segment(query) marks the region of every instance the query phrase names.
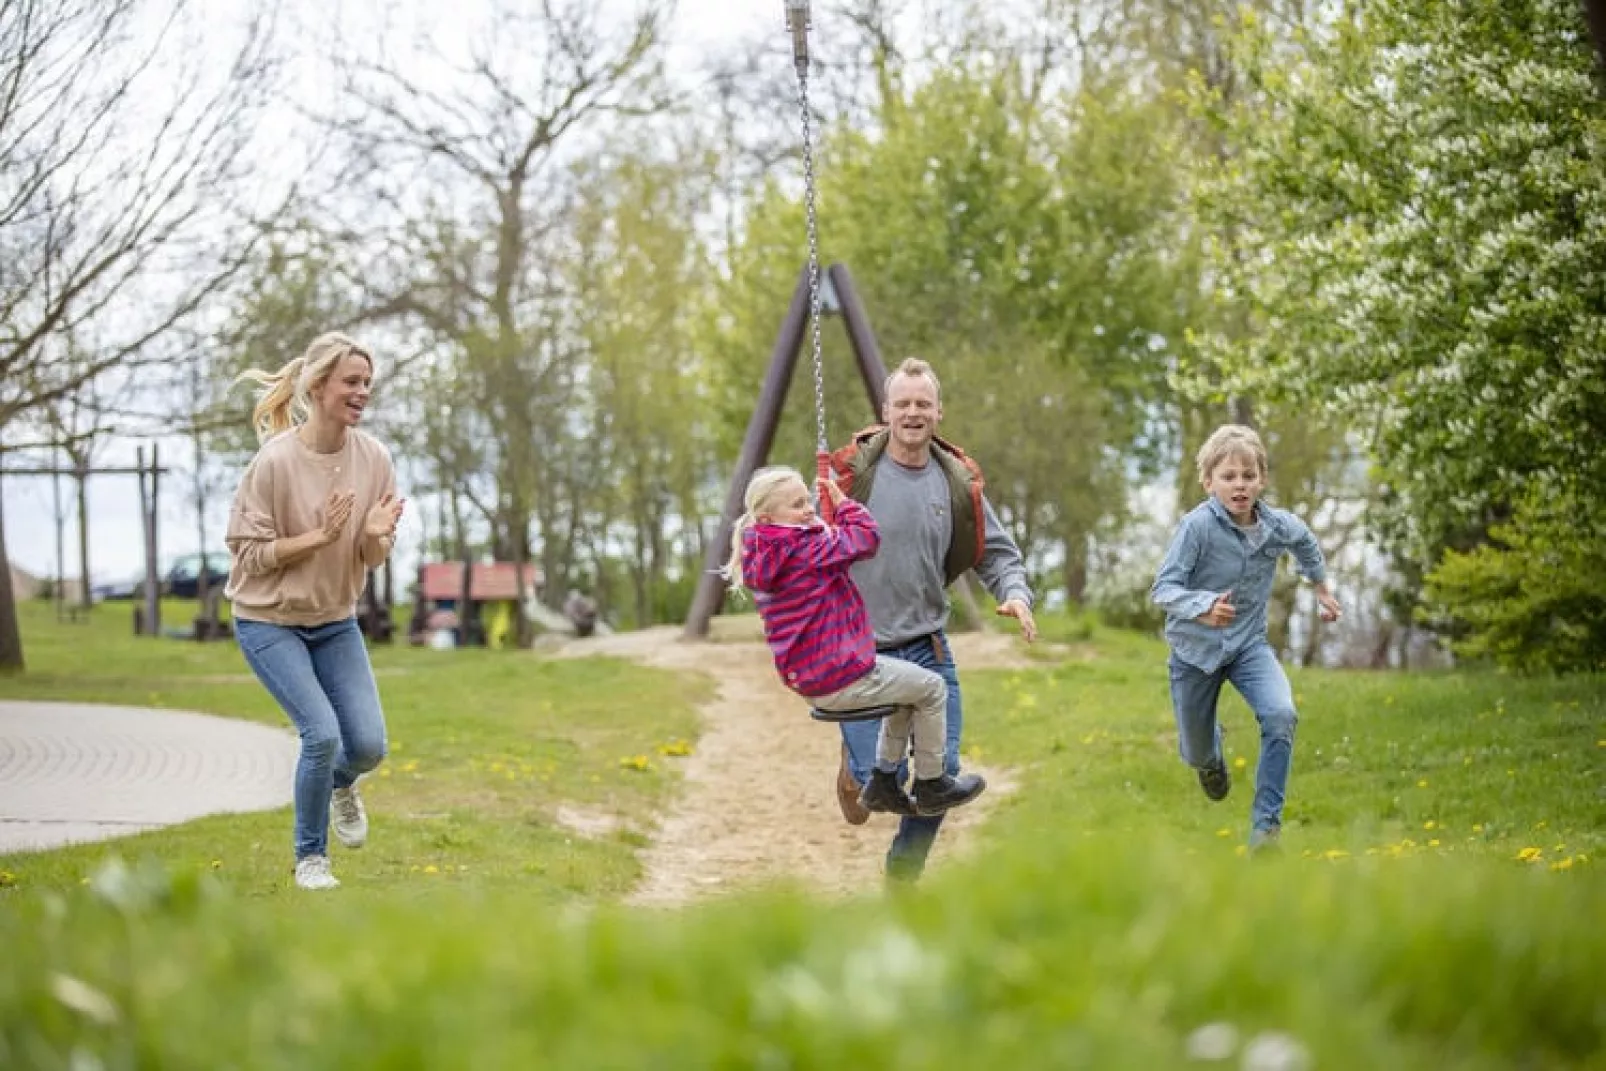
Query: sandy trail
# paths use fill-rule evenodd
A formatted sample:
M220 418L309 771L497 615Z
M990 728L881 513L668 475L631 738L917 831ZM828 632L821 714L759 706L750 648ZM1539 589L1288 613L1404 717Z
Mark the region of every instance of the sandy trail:
M780 879L799 879L828 893L862 891L880 887L882 858L896 828L896 819L878 814L857 828L844 822L833 790L840 752L840 730L810 720L805 703L781 686L753 618L716 618L710 642L685 642L678 627L664 627L564 644L560 657L619 656L658 668L706 673L718 686L713 700L700 711L705 730L684 766L685 788L654 831L645 856L646 874L630 902L672 906L712 894ZM935 870L975 840L972 833L1011 786L1007 770L970 767L988 777L989 791L974 804L955 811L946 822L931 860ZM954 635L953 642L960 671L1028 665L1015 636L994 632Z

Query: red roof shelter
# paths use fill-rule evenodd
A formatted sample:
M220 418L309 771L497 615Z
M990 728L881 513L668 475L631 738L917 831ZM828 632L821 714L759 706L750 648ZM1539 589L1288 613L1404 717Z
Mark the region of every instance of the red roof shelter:
M514 601L518 596L517 574L514 562L475 563L471 567L470 598L477 602ZM425 600L454 602L462 597L463 565L457 562L426 563L420 567L419 596ZM541 582L541 573L535 565L527 563L524 567L525 589L528 594L537 591Z

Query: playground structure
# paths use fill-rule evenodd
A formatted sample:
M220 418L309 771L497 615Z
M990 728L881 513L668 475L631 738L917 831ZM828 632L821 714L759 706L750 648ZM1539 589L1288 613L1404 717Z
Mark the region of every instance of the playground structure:
M801 352L805 329L812 320L815 326L815 362L819 362L818 322L828 313L840 312L871 409L871 420L879 419L885 392L886 369L870 323L846 265L836 263L827 268L825 294L811 294L811 271L805 267L780 328L755 407L748 423L715 535L708 547L705 563L684 627L684 638L699 640L707 637L710 619L723 601L728 586L719 571L729 550L732 528L741 511L745 488L753 472L767 464L796 365ZM824 394L816 383L816 399Z
M516 618L522 592L526 602L535 602L545 579L534 564L523 565L522 585L517 565L509 562L478 563L466 561L420 563L407 639L410 644L449 647L507 646L517 637Z
M826 431L821 321L828 312L840 312L846 324L851 347L872 407L872 421L880 417L884 399L886 372L871 326L846 266L837 262L821 273L817 230L816 191L809 84L811 14L808 0L785 0L786 25L792 44L794 68L798 83L808 258L776 340L754 412L748 423L715 536L708 546L704 568L684 627L685 639L706 639L710 619L722 601L728 584L719 569L729 545L736 517L741 513L746 485L755 470L767 463L806 329L810 329L816 432L817 476L829 478L829 444ZM832 520L829 499L818 507L827 524Z

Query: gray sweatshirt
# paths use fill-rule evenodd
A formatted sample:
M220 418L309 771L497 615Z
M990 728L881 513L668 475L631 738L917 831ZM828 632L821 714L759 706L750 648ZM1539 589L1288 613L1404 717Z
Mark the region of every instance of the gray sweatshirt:
M882 541L876 557L857 563L850 572L865 600L878 647L894 647L945 628L950 617L943 568L952 533L949 485L939 464L929 462L919 470L904 467L887 454L878 460L868 506L879 527ZM976 572L991 595L1000 602L1015 598L1033 604L1021 552L984 497L985 547Z

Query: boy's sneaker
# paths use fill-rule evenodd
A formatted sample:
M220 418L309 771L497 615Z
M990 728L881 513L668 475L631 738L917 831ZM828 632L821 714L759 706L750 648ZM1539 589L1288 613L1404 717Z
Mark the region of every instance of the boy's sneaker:
M1210 766L1200 767L1197 771L1199 782L1205 794L1213 801L1220 801L1226 799L1231 790L1231 776L1224 762Z
M341 883L332 875L328 858L322 855L312 855L303 858L296 863L294 882L300 888L308 890L323 890L337 888Z
M1248 849L1251 854L1258 854L1266 852L1274 852L1280 848L1280 826L1258 827L1252 830L1248 844Z
M978 775L969 774L956 777L946 774L928 779L915 779L913 786L913 800L916 813L921 816L931 816L972 801L983 792L986 786L983 778Z
M368 822L364 806L355 783L348 788L334 788L331 800L331 817L333 830L338 840L349 849L360 848L366 841L368 833Z
M895 773L873 768L869 779L858 798L859 804L868 812L878 812L902 815L912 815L916 813L915 804L899 784Z
M861 790L851 771L848 745L844 742L841 746L841 759L835 787L837 799L845 821L852 825L862 825L868 820L870 811L860 802Z

